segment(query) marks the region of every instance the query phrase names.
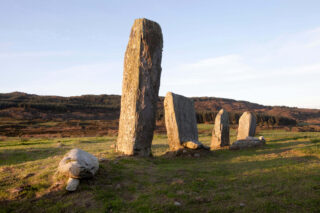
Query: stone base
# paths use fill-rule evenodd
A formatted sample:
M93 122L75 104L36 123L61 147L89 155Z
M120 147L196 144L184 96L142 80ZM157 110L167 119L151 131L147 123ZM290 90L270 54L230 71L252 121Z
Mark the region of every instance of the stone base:
M219 149L223 147L228 147L229 145L230 144L225 144L221 143L217 137L213 135L212 138L210 148L211 150L215 150Z
M212 150L217 149L221 146L220 145L218 138L214 135L212 135L211 143L210 148Z
M210 151L209 147L205 146L202 148L196 149L182 148L178 150L174 151L168 151L162 156L165 157L171 158L182 157L194 157L196 158L200 156L201 157L205 156L209 156L213 154L214 153ZM205 148L206 147L208 148Z
M232 144L229 148L231 150L248 149L246 148L259 147L265 145L265 140L263 136L259 137L260 138L250 137L250 136L243 140L238 140Z
M189 149L207 149L209 150L210 148L202 144L201 142L197 141L186 141L188 142L184 142L183 141L182 146Z

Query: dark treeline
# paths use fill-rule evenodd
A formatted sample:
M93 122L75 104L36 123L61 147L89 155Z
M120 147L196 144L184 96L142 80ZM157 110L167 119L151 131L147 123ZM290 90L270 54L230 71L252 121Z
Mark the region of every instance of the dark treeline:
M96 109L119 110L120 106L120 96L116 95L87 95L71 97L47 96L42 96L32 95L16 92L18 93L0 94L0 109L5 109L15 107L32 108L40 110L58 112L65 112L67 111L88 109L89 110Z
M88 105L82 104L84 105L78 104L73 104L45 103L0 103L0 110L15 107L21 107L27 109L35 109L43 111L50 111L54 112L61 113L74 110L92 110L96 109L113 110L119 110L119 107L114 107L107 105Z
M257 123L257 125L279 126L281 126L295 125L298 124L296 120L285 117L279 116L274 116L268 115L261 113L256 113ZM219 111L213 111L215 112L210 111L207 111L203 112L197 112L196 115L198 124L199 123L214 123L215 118L218 112ZM238 124L240 116L243 114L241 113L233 112L229 112L229 123L232 124Z
M259 114L256 114L257 120L257 125L274 126L290 126L298 124L296 120L285 117L279 116L272 116L261 113L257 113ZM218 111L203 111L201 112L196 112L197 123L214 123L216 115L217 115ZM232 124L238 124L240 116L243 114L241 113L233 112L229 112L229 123ZM157 120L159 121L164 119L164 117L163 110L159 110L157 116Z

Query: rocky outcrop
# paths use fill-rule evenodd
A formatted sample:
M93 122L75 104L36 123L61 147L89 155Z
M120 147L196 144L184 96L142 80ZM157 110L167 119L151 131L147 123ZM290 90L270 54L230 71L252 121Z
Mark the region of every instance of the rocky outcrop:
M131 32L125 55L124 65L120 119L119 122L119 131L116 148L118 152L128 155L132 155L147 156L151 155L151 147L155 125L155 121L161 72L161 65L163 42L162 34L160 26L155 22L145 19L136 19L132 27Z
M217 115L215 119L215 122L214 127L212 132L211 149L214 149L225 146L229 146L230 141L229 136L229 116L227 111L223 109L221 109Z

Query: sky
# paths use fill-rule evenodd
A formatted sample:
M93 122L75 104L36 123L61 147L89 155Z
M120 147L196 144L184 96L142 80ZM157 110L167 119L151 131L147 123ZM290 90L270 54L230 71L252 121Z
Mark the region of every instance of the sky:
M124 55L132 25L135 18L146 18L157 22L161 26L164 40L160 93L163 97L169 91L186 96L205 96L237 99L267 105L284 105L288 106L320 109L320 0L313 0L249 0L202 1L148 0L49 0L0 0L0 93L17 91L41 95L73 96L87 94L121 94Z

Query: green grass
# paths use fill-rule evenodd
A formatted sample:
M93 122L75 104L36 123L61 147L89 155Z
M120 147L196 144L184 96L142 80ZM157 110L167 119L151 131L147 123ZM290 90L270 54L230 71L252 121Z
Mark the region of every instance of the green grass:
M60 123L59 122L49 121L50 122L46 122L38 123L39 126L44 126L51 127L56 126Z
M116 137L94 137L49 139L44 138L30 139L23 141L19 138L6 138L0 142L0 212L176 212L320 212L320 133L275 131L262 131L256 134L265 136L267 143L265 147L240 151L218 150L207 154L201 153L199 158L189 156L171 157L164 155L168 150L167 139L165 135L154 135L153 148L153 158L125 157L120 156L110 147L116 142ZM55 176L55 172L58 164L64 154L75 146L91 153L100 158L109 159L101 162L98 174L92 179L82 181L77 192L67 193L64 189L66 180ZM198 126L200 139L206 145L210 145L212 125L202 124ZM236 133L234 129L230 132L231 142L235 140ZM174 206L175 201L179 202L182 206Z

